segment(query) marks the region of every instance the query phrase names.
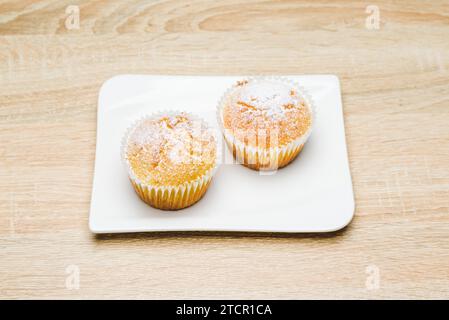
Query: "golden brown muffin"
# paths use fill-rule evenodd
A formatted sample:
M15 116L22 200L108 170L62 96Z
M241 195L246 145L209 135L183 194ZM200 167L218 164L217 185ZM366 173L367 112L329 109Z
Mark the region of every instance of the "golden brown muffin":
M313 120L313 114L311 104L299 88L285 79L277 78L256 78L239 82L230 89L224 96L218 107L218 118L226 141L236 158L247 167L258 170L265 169L271 170L283 167L292 161L300 152L310 133Z
M169 210L182 209L195 203L204 195L211 180L217 161L217 146L214 134L204 121L202 121L187 113L167 113L145 118L135 124L127 133L124 140L123 156L128 169L130 179L138 195L147 203L154 207Z

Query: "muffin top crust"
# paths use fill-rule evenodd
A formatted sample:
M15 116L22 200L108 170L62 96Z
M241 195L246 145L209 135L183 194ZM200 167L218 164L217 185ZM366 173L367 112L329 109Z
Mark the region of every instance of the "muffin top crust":
M249 146L270 148L283 146L302 136L310 129L312 122L312 113L310 108L299 94L298 89L287 83L280 80L270 79L264 79L259 81L251 80L238 82L225 98L222 114L223 125L225 129L230 130L235 138Z
M125 157L134 175L143 183L158 186L177 186L194 180L202 176L215 166L216 156L216 142L214 134L203 121L196 119L185 113L179 113L172 115L162 115L145 119L141 121L132 129L128 135L126 143Z

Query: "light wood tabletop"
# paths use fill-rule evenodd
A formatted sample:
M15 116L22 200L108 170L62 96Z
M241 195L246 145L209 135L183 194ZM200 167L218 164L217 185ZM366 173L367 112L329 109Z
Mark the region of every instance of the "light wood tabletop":
M56 1L0 0L0 298L335 298L449 298L449 1L444 1L274 1L259 0L243 1ZM341 81L347 143L356 204L355 218L347 228L336 233L295 235L212 233L134 234L94 236L87 227L95 156L97 99L100 86L110 77L123 73L186 75L335 74Z

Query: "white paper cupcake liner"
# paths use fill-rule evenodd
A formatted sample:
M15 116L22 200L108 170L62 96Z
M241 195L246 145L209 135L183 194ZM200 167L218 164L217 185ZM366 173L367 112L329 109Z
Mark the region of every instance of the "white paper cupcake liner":
M224 128L223 119L223 109L227 100L237 87L234 85L226 90L219 101L217 108L217 121L227 144L237 161L241 164L256 170L275 170L283 167L290 163L300 152L312 132L312 128L316 120L316 108L313 99L303 87L291 80L283 77L275 76L263 76L259 77L250 77L242 80L242 82L276 81L285 83L297 89L298 95L304 100L306 105L311 113L312 119L309 129L302 135L296 139L285 145L272 147L268 148L249 146L235 137L230 130Z
M122 162L127 170L128 176L136 192L143 201L156 208L166 210L176 210L188 207L200 200L206 191L218 166L218 162L220 158L220 150L218 146L218 140L215 131L209 126L207 122L193 114L187 112L174 110L172 111L162 111L141 117L135 121L127 129L122 139L121 146L121 154ZM216 148L216 157L214 166L201 176L194 180L185 182L179 185L174 185L160 186L142 182L134 173L127 158L127 149L129 136L138 125L143 121L150 119L156 119L163 116L174 116L181 113L185 114L194 121L200 121L211 133L214 137Z

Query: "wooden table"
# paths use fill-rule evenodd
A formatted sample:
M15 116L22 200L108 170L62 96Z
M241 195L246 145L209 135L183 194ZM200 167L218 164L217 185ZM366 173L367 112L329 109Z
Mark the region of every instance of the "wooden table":
M0 2L0 298L449 298L449 1L375 1L376 8L363 1L258 1L155 1L7 1ZM268 74L337 74L341 79L348 148L357 209L353 223L343 231L325 235L221 234L212 233L142 234L95 236L87 229L95 152L97 99L100 86L109 77L122 73L203 75ZM66 6L78 5L81 25L76 29L76 8ZM377 9L380 17L378 28L375 21Z

